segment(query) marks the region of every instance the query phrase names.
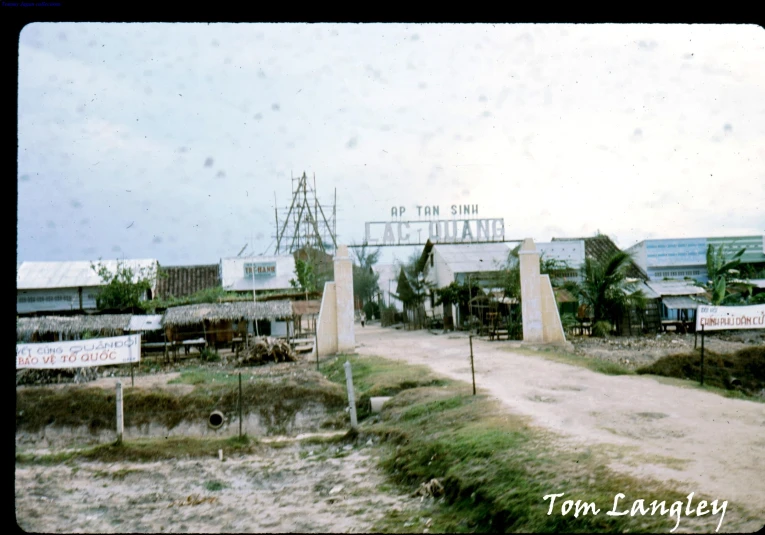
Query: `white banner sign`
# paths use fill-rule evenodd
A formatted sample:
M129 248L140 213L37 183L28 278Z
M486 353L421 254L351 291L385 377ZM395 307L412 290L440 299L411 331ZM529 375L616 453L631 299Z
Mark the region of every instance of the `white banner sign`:
M765 305L751 305L749 306L699 306L697 310L696 330L700 331L703 325L705 331L716 330L741 329L765 329Z
M16 344L17 369L27 368L42 369L75 368L140 362L141 341L140 334L133 335L86 340L46 343Z

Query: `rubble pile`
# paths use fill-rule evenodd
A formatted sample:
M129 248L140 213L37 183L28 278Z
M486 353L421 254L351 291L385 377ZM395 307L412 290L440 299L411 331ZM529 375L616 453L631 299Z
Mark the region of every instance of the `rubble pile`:
M253 345L248 349L244 350L236 360L236 365L257 365L269 362L293 362L298 360L296 355L290 345L287 341L268 337L262 337L256 339Z

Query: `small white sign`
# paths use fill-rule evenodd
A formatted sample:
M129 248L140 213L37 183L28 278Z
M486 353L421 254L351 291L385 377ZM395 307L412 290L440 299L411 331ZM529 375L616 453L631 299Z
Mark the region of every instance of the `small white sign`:
M140 334L133 335L85 340L45 343L17 344L16 349L17 355L16 368L53 369L113 365L140 362L141 338Z
M699 306L697 310L696 330L700 331L703 325L704 331L717 330L742 329L765 329L765 305L750 305L748 306Z

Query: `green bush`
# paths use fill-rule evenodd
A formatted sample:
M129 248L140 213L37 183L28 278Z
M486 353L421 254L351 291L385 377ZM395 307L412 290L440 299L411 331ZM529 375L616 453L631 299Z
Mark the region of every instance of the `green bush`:
M202 350L200 355L200 359L206 362L217 362L221 360L220 354L216 350L212 349L206 347Z
M592 331L592 335L596 337L606 337L610 334L612 330L612 326L610 322L606 321L599 321L594 324Z

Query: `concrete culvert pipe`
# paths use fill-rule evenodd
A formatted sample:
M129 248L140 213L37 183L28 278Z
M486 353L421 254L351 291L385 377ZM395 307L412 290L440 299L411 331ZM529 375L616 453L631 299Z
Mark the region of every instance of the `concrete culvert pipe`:
M741 387L741 381L738 379L734 377L729 377L727 381L729 388Z
M224 414L216 410L211 413L208 418L208 426L212 429L217 429L221 428L225 420Z
M390 397L370 397L371 411L373 413L377 413L381 412L384 403L391 399Z

